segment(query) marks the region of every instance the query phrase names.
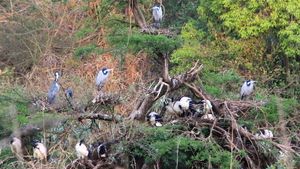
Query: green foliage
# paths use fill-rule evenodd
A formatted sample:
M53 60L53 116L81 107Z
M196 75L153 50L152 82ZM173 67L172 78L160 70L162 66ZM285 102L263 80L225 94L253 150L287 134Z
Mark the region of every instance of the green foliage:
M80 47L78 47L74 53L75 58L76 57L79 57L88 56L88 54L93 53L97 54L101 54L104 53L103 49L101 49L92 44L90 44Z
M190 138L188 136L178 135L176 133L169 131L170 127L173 128L173 126L166 127L154 128L148 128L140 127L141 132L145 135L145 137L137 138L132 141L128 142L129 146L129 151L133 157L144 157L147 164L154 164L160 161L161 167L164 168L203 168L201 167L207 168L211 165L214 168L229 168L231 162L234 167L239 167L238 163L234 160L230 160L231 156L230 152L223 150L214 143L208 143Z
M91 18L87 18L85 21L84 25L76 32L75 37L75 38L80 39L80 38L84 38L96 32L97 28L97 26L96 28L94 23L93 25L93 20Z
M233 71L215 72L204 70L201 77L203 86L204 86L205 92L209 93L214 97L222 99L231 99L235 100L238 99L237 97L237 93L239 98L239 93L241 85L243 81L235 74L237 73Z
M132 35L128 36L126 35L114 37L111 37L109 42L110 44L115 46L115 49L120 50L125 50L128 52L135 54L139 52L145 52L152 56L157 56L157 54L161 54L168 53L172 52L175 49L180 47L181 43L180 39L177 37L167 37L164 35L153 35L143 34L133 33Z
M264 112L266 113L266 117L268 122L276 124L278 121L278 113L282 113L285 118L287 119L292 118L298 114L299 114L299 112L300 104L296 101L293 99L283 99L281 98L279 102L277 97L271 97L271 100L265 105L261 107ZM280 105L280 109L278 108ZM262 118L264 117L259 117Z
M198 17L197 10L196 10L199 4L199 1L194 1L184 0L180 1L166 0L167 1L163 1L163 6L164 14L162 24L162 28L166 28L167 27L175 30L176 31L180 30L182 26L183 26L190 20L196 20ZM199 22L196 24L200 25L203 23Z
M268 3L262 0L255 1L231 0L223 0L219 1L213 0L207 1L201 0L198 10L200 16L200 20L206 20L206 24L209 28L210 37L215 37L213 38L209 38L212 43L217 44L216 50L217 49L226 43L228 48L224 48L224 52L228 49L242 58L237 58L233 61L238 63L240 68L245 69L249 72L257 71L255 74L269 73L273 75L273 70L280 69L279 73L274 75L286 80L289 81L289 76L290 72L299 72L299 36L297 32L299 32L299 14L300 8L296 5L298 1L296 0L292 0L288 2L278 2L275 0L268 1ZM243 49L238 54L234 48L230 48L231 43L228 41L228 37L238 40L235 46L238 49ZM254 42L258 39L259 44L251 47L249 42ZM222 54L220 49L218 56ZM243 43L244 40L248 43Z

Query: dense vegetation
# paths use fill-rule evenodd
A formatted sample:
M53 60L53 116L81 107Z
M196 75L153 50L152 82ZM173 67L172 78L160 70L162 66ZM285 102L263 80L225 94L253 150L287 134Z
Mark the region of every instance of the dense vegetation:
M158 1L146 0L115 1L107 0L77 0L64 0L30 1L18 0L16 1L0 1L1 10L0 17L0 61L0 132L0 164L1 168L43 168L43 164L56 168L64 168L77 158L74 147L77 142L84 138L88 144L104 141L119 140L109 149L109 158L102 160L100 168L120 167L127 168L300 168L300 137L299 132L300 120L300 35L300 8L298 0L283 1L279 0L257 0L253 1L231 0L187 0L177 1L167 0L162 2L164 14L161 30L152 29L151 7ZM164 126L154 127L145 122L145 115L129 120L128 115L132 114L139 100L146 98L153 87L162 76L163 58L168 60L170 75L175 76L189 71L197 63L204 66L190 84L197 86L196 92L187 85L183 85L154 101L146 111L155 111L164 115ZM172 123L174 117L163 111L164 101L172 97L188 96L196 100L202 99L197 92L209 97L223 105L230 105L227 109L223 107L217 122L202 121L196 118L177 118L177 123ZM94 79L99 70L104 67L114 68L104 88L104 101L91 102L97 94ZM33 163L31 141L35 138L42 139L48 149L49 164L38 162ZM54 105L47 105L47 93L54 78L53 72L57 70L62 73L59 82L61 86L59 98ZM10 149L9 141L11 137L20 137L24 145L26 158L19 162ZM257 80L253 94L246 102L240 101L240 87L247 78ZM240 148L233 134L237 131L236 124L246 126L247 130L243 144ZM259 133L259 129L271 129L276 136L272 139L254 139L253 134ZM75 98L71 103L64 95L64 91L69 88L75 89ZM107 114L110 119L92 119L88 114ZM231 111L234 106L238 106L235 112Z

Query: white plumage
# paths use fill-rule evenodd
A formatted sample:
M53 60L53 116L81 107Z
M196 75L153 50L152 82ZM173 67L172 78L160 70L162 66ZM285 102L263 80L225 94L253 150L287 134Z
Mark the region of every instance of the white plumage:
M248 80L244 82L241 88L241 94L240 92L241 96L241 100L246 100L246 97L251 94L254 88L254 84L253 83L258 81Z
M158 29L160 28L160 26L162 19L162 10L160 6L159 5L155 5L152 9L153 9L152 13L153 15L154 23L154 27Z
M213 114L206 114L202 116L201 119L204 119L214 121L215 118Z
M168 112L172 115L180 116L183 112L181 108L180 107L180 102L178 101L171 101L173 102L169 102L165 107L167 112Z
M184 111L190 110L189 109L191 100L192 101L193 101L191 98L187 97L182 97L179 102L180 102L180 105Z
M166 111L170 112L172 115L176 115L181 117L185 117L190 115L192 114L194 110L190 110L192 109L191 103L195 104L199 104L192 99L188 97L183 97L178 101L174 101L172 98L172 102L165 104Z
M44 144L37 142L39 143L34 143L33 148L34 146L34 150L32 151L34 151L33 156L34 158L38 158L38 159L47 161L47 149Z
M270 138L274 137L274 136L272 131L266 129L262 129L261 131L260 129L260 134L255 134L255 136L263 138Z
M212 105L210 101L211 100L202 100L204 107L204 113L212 113Z
M13 137L10 142L11 144L11 149L13 153L17 156L17 158L21 159L23 157L23 153L22 144L21 140L15 137Z
M150 112L147 116L148 121L150 121L151 125L159 127L160 126L162 126L161 122L163 122L162 117L160 115L155 112Z
M106 80L109 76L110 75L110 71L114 69L102 68L104 69L101 69L98 73L96 80L97 88L98 86L98 91L100 91L102 89L106 82Z
M80 140L80 142L76 144L75 149L77 153L78 158L84 158L89 156L89 151L86 146L87 145L83 144L84 140L82 140L84 139Z

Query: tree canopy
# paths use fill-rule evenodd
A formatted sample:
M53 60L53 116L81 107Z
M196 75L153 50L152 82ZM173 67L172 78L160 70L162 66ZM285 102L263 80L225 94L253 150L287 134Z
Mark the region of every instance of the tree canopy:
M125 0L115 0L67 1L63 0L29 1L15 0L17 1L0 1L1 10L0 17L1 36L0 47L0 113L2 117L0 121L0 168L144 168L296 168L300 166L299 144L300 90L299 78L300 68L299 24L300 8L298 0L249 0L185 0L179 1ZM166 110L166 106L179 101L183 96L188 97L198 103L209 99L214 106L210 109L213 120L203 118L207 113L203 106L198 108L190 103L188 111L193 111L193 116L179 117ZM39 140L48 148L48 161L41 161L33 157L32 140ZM48 104L47 95L54 78L54 71L60 71L59 83L60 89L54 104ZM101 68L109 68L113 69L102 90L96 91L95 77ZM254 91L249 96L247 101L241 101L240 96L241 85L248 79L256 80ZM153 27L152 8L155 4L163 8L163 17L160 30ZM92 155L85 159L78 158L74 146L83 138ZM24 156L20 159L10 150L10 140L13 136L21 139ZM157 112L163 118L162 127L155 127L146 120L150 112ZM107 157L100 157L96 148L102 144L107 148ZM70 99L64 94L67 89L74 89L74 98ZM272 131L275 137L263 138L262 132Z

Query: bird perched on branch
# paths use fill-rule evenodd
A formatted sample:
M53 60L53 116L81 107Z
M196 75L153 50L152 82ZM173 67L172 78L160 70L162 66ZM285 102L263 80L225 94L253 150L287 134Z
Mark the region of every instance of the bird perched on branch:
M59 73L57 70L54 74L55 78L55 79L50 88L48 95L48 102L49 104L53 104L58 96L58 94L60 87L58 83Z
M192 113L193 117L203 117L203 119L210 119L215 118L212 116L217 116L218 114L218 110L213 102L209 100L202 100L198 102L192 102L191 101L190 110ZM209 114L211 115L208 115Z
M191 104L197 104L194 100L188 97L181 97L179 101L179 104L183 112L183 116L185 117L190 115L191 113Z
M152 124L150 125L157 126L162 126L161 122L163 122L162 117L158 114L155 112L150 112L147 116L147 120Z
M112 146L120 142L120 140L116 140L114 139L109 141L103 142L101 141L97 143L90 144L90 147L92 151L90 160L96 160L103 159L107 157L111 150L111 146Z
M110 75L110 71L114 69L102 68L104 69L101 69L98 73L96 80L97 88L98 86L98 91L100 91L102 89L106 82L106 80L109 76Z
M36 158L40 160L45 160L46 163L47 161L47 149L43 143L41 143L41 141L37 139L34 139L32 143L30 144L32 145L34 149L33 152L34 152L33 157Z
M23 157L23 152L22 143L20 139L16 137L13 137L10 141L11 145L11 149L13 153L17 156L18 159L22 159Z
M194 109L192 105L193 104L200 104L198 103L192 99L188 97L181 97L180 100L176 101L175 102L173 98L172 97L172 101L167 103L165 101L165 107L166 111L167 111L173 115L176 115L182 117L186 117L193 114L194 113Z
M160 28L160 26L162 19L162 10L160 6L158 5L154 5L153 9L152 7L153 11L152 11L154 22L154 27L158 29Z
M65 92L65 94L67 98L67 99L72 100L74 95L74 93L73 89L67 89Z
M81 141L80 139L80 142L76 144L75 149L77 153L78 158L82 158L82 159L86 157L90 157L91 155L91 153L87 148L85 144L83 144L84 140L83 138Z
M251 94L254 88L254 84L253 83L258 81L248 80L244 82L241 88L241 100L245 101L247 96Z
M106 157L107 150L105 144L104 146L102 142L99 142L99 146L97 148L98 157L102 158L101 157L103 158Z
M273 132L269 130L265 129L261 129L260 132L260 134L255 134L255 136L263 138L270 138L274 137Z

